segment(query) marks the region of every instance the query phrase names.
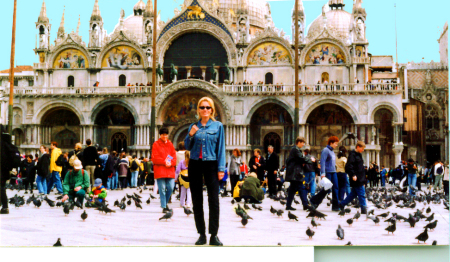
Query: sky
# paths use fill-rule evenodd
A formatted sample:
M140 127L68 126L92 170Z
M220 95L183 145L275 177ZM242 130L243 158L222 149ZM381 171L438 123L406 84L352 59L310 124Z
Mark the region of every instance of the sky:
M450 10L450 0L430 0L426 1L412 0L363 0L363 6L366 10L367 16L366 34L369 42L369 52L373 55L391 55L395 58L396 53L395 44L395 12L394 5L396 3L398 47L398 62L402 63L423 61L428 62L432 60L436 62L440 61L438 39L445 23L448 19L448 10ZM32 65L39 60L34 53L37 31L35 23L39 15L43 0L17 0L16 53L15 65ZM65 10L65 32L69 33L77 27L78 17L81 17L80 34L85 42L88 42L89 21L93 8L94 0L46 0L47 14L52 25L51 32L51 42L54 43L64 8ZM3 14L0 18L2 41L0 41L0 48L3 52L0 58L0 70L8 69L10 64L11 44L13 13L13 0L3 0L2 5ZM120 10L123 8L127 17L132 14L134 6L139 0L99 0L100 11L108 34L112 32L119 20ZM291 34L291 17L294 0L271 0L270 2L273 19L276 27L285 31L287 36ZM328 0L303 0L306 18L306 27L321 14L322 7ZM182 0L159 0L157 9L161 11L162 20L166 21L174 16L174 9L181 6ZM351 12L353 0L344 0L346 11Z

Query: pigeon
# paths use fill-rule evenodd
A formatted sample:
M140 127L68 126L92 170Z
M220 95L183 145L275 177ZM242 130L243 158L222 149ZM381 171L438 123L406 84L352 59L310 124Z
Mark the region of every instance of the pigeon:
M246 216L243 216L241 220L241 224L245 227L248 222L248 220Z
M292 214L289 210L288 215L289 220L294 219L292 220L298 221L297 217L298 218L297 216L293 214Z
M346 208L344 209L345 213L349 213L347 214L351 213L351 209L350 208Z
M279 210L277 210L276 213L278 216L278 217L283 216L281 215L285 212L281 209Z
M148 204L150 204L151 201L150 198L145 202Z
M394 220L392 224L388 226L385 230L388 231L388 235L389 233L390 231L393 235L396 230L396 221Z
M337 214L341 217L345 216L345 212L346 211L342 210Z
M435 220L435 221L428 224L423 228L427 228L431 230L429 231L434 231L435 227L436 228L438 220Z
M311 240L314 235L316 233L314 231L309 228L311 227L308 227L306 231L306 234Z
M56 206L59 207L63 206L63 203L62 202L58 202L57 201Z
M115 211L110 209L106 206L103 208L103 210L105 213L105 215L109 213L115 213Z
M169 211L167 212L160 218L159 219L159 220L163 220L164 219L167 221L169 218L170 220L173 215L173 211Z
M66 217L69 213L70 211L70 206L67 202L67 204L65 204L63 210L65 214Z
M349 219L346 221L349 225L350 227L352 225L353 221L353 219L349 218L351 219Z
M44 199L50 207L55 207L55 202L46 197Z
M142 199L140 198L143 198L139 195L135 193L133 193L135 197L136 198Z
M39 208L41 205L42 204L40 200L39 199L35 199L34 201L33 199L33 205L34 203L35 207Z
M57 241L53 246L56 247L61 247L64 245L61 244L61 240L59 237Z
M278 211L271 206L270 211L272 214L276 214L277 212Z
M131 205L131 200L130 198L127 202L127 205Z
M342 226L338 225L338 230L337 228L336 233L337 235L339 240L343 240L344 238L344 230L340 227Z
M431 214L433 215L431 215L427 218L426 219L427 222L432 222L430 221L434 220L434 213Z
M148 189L146 186L145 184L143 189L146 190Z
M386 212L388 213L384 213L382 214L376 216L379 217L385 218L389 216L390 212Z
M426 211L427 214L431 212L431 208L429 206Z
M151 193L150 196L151 199L156 199L156 197L154 197Z
M311 226L312 224L313 228L315 227L318 228L316 227L321 225L320 224L316 224L315 220L314 219L313 217L311 220Z
M76 205L79 209L83 209L83 207L81 203L77 200L75 203L75 207Z
M252 208L255 208L253 209L261 211L264 209L260 206L256 206L255 204L252 204Z
M286 203L286 201L280 200L280 204L285 205Z
M136 210L138 208L142 209L142 206L140 204L140 202L139 204L136 200L135 202Z
M416 218L414 217L410 214L408 219L405 221L409 222L410 226L411 227L415 227L416 222L417 222Z
M415 239L417 239L419 244L420 241L424 241L422 242L426 243L426 241L428 238L428 228L425 228L425 231L418 235Z
M437 245L437 241L435 239L432 243L432 245L436 246Z
M125 202L121 202L120 206L118 207L123 211L125 211L127 204L126 206Z
M115 206L119 207L119 201L117 199L114 203L114 207Z
M245 202L243 206L245 210L249 210L250 208Z
M353 245L350 241L345 245L348 246L353 246Z
M378 224L380 221L381 220L377 217L371 216L368 216L368 218L370 218L375 224L376 225L380 225Z
M295 199L292 201L297 205L299 205L301 203Z
M235 200L234 197L231 201L231 204L235 204Z
M357 219L359 219L361 215L359 211L359 209L355 215L354 215L353 219L359 220Z
M62 200L63 196L64 195L59 195L61 196L56 197L56 200Z
M188 208L184 207L183 206L184 212L188 217L190 214L193 214L193 211Z
M81 215L82 220L85 221L87 219L88 215L85 210L84 211Z

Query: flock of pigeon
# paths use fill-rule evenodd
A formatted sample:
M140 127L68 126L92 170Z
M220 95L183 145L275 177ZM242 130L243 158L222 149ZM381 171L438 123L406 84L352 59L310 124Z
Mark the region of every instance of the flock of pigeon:
M367 201L372 203L373 207L369 208L366 216L365 222L370 220L378 227L381 221L389 224L385 229L388 234L394 234L397 229L397 223L408 222L411 228L415 228L418 222L424 220L427 224L423 227L424 231L419 234L415 239L419 242L425 243L429 238L429 232L433 232L437 225L438 221L434 219L434 213L432 213L432 204L437 205L443 204L448 211L449 205L448 201L441 192L431 192L431 190L421 191L416 192L416 198L406 193L407 188L394 187L389 189L385 188L366 188L366 195ZM74 208L84 209L83 205L77 201L71 201L61 202L62 196L58 196L56 200L52 200L46 196L38 196L32 195L27 199L16 194L9 199L9 203L17 208L27 205L33 204L36 208L40 208L45 201L51 208L56 207L62 207L65 216L68 216ZM253 219L249 214L249 210L255 211L263 211L262 207L258 205L245 202L241 204L232 199L231 203L234 207L236 215L240 217L243 228ZM337 214L345 220L350 229L354 223L359 221L362 215L359 211L360 206L359 201L356 199ZM123 212L134 202L136 209L143 209L142 196L136 193L130 194L126 194L119 202L119 199L115 200L113 206ZM315 209L310 208L305 219L311 219L311 227L307 227L306 234L309 239L314 238L315 232L321 224L317 223L316 220L322 220L325 224L327 215ZM93 209L104 213L105 215L114 213L119 210L110 209L108 201L101 202L96 198L93 206L86 195L86 209ZM381 211L393 206L402 209L412 209L407 218L391 211L385 212ZM273 202L278 202L284 206L287 195L285 191L280 191L276 197L272 198ZM339 240L345 240L345 233L343 228L339 224L336 230L336 235ZM274 216L282 218L284 213L284 209L276 209L271 206L270 213ZM158 219L167 221L172 219L173 214L173 210L171 210ZM299 221L299 217L289 211L287 215L289 220ZM84 221L88 219L88 214L85 209L80 218ZM150 193L149 199L145 201L147 205L150 205L151 201L156 198ZM184 213L188 216L194 213L188 208L184 208ZM145 185L144 188L136 188L140 194L148 189ZM327 198L330 202L325 205L331 206L331 199L329 195ZM359 210L352 216L352 208ZM222 193L222 198L227 197L227 193ZM294 204L300 204L298 200L294 199ZM59 238L55 246L61 245ZM376 208L381 214L375 214ZM422 209L417 208L419 204L422 205ZM350 241L345 245L352 245ZM434 240L433 245L438 244Z

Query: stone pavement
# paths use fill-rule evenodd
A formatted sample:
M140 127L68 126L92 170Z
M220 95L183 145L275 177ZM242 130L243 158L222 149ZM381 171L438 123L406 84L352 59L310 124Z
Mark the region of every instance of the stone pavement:
M136 209L134 202L123 212L118 208L113 206L114 201L134 192L139 193L134 188L121 191L110 191L108 195L109 207L117 212L106 215L91 208L85 208L88 214L87 220L83 222L80 216L83 211L77 208L66 217L61 207L50 208L46 202L38 209L32 204L17 208L10 205L10 215L0 215L0 246L52 246L59 237L64 246L179 246L192 245L198 237L195 227L193 215L187 217L179 206L179 201L175 200L170 206L174 211L173 219L166 222L157 220L163 215L158 199L151 200L150 206L146 204L150 191L146 190L142 193L143 209ZM306 218L307 212L302 210L300 205L293 205L298 209L292 212L299 217L299 221L288 220L287 211L280 217L270 214L270 205L277 209L285 208L280 203L266 198L262 203L263 211L249 210L249 214L252 218L244 228L240 222L240 218L235 214L230 197L220 198L220 220L219 239L227 246L275 246L280 242L283 246L316 245L345 245L349 240L355 245L417 245L416 236L423 232L423 228L428 222L421 220L414 228L410 228L408 223L397 222L397 230L393 235L384 230L388 225L382 218L379 226L375 226L372 220L365 221L364 215L350 227L345 221L357 212L353 207L351 214L341 218L326 205L326 198L318 210L328 215L325 220L315 220L322 225L313 229L316 233L311 241L304 233L312 220ZM449 212L441 205L430 204L438 222L437 228L429 233L428 246L436 239L439 245L449 245ZM401 209L394 206L386 210L376 210L375 215L389 211L408 217L408 213L413 213L416 209ZM345 231L345 240L338 240L335 233L339 223ZM12 197L17 191L7 190L8 197ZM206 191L205 193L205 214L208 214ZM416 208L423 209L424 203L418 203ZM56 196L52 193L48 198L55 200ZM17 195L24 195L23 189ZM31 195L27 193L25 200Z

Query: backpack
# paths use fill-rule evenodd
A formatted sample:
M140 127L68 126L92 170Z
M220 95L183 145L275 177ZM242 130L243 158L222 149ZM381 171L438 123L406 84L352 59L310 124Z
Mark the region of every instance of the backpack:
M63 166L64 162L63 164L63 158L64 158L63 154L60 154L56 161L55 162L56 165L59 166Z
M130 167L131 170L137 170L139 167L136 161L137 160L133 160L133 161Z
M2 134L1 145L1 153L2 163L1 167L2 171L5 175L6 176L8 176L9 172L14 168L18 168L21 164L22 161L18 147L17 147L11 143L11 136L8 134Z
M74 151L74 154L70 157L69 161L69 165L73 167L74 165L74 161L77 160L81 160L77 157L79 156L77 155L82 151L78 152L78 154Z
M436 173L439 175L440 175L444 172L443 171L442 165L436 169Z

